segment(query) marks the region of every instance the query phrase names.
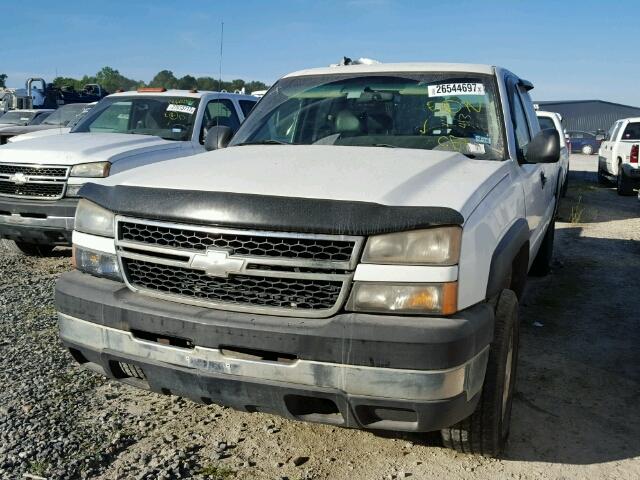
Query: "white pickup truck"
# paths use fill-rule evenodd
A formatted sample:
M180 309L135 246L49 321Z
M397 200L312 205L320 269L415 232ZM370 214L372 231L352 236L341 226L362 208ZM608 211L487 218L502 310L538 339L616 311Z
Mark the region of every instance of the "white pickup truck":
M598 178L599 183L605 184L615 179L618 195L632 195L634 188L640 187L639 147L640 143L640 117L617 120L612 126L601 144L599 151Z
M518 302L528 273L546 274L552 255L556 207L561 186L558 131L540 129L528 92L533 85L504 69L487 65L411 63L340 66L296 72L281 79L267 92L234 137L228 126L213 127L206 138L208 153L137 169L82 188L73 237L75 271L64 274L56 285L56 301L61 339L82 366L135 386L245 410L275 413L293 419L364 429L422 432L440 430L445 444L460 451L497 455L508 437L518 351Z
M90 179L103 178L123 171L164 160L190 156L204 151L204 139L210 126L226 126L235 131L258 99L251 96L214 92L184 91L146 88L133 92L124 92L111 95L102 100L75 125L70 134L41 137L0 146L0 237L10 249L30 255L48 255L56 245L70 244L79 189Z
M559 167L561 171L561 196L565 196L568 189L570 161L570 153L569 148L570 144L566 139L566 132L562 124L562 119L561 115L555 112L536 110L536 114L538 118L539 123L542 130L550 128L558 130L560 141L560 152Z

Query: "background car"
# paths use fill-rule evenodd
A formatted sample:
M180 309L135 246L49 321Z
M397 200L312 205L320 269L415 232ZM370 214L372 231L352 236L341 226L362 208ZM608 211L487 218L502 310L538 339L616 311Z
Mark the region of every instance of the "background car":
M570 131L568 132L570 140L572 152L579 152L588 155L596 153L600 147L601 142L595 134L582 131Z

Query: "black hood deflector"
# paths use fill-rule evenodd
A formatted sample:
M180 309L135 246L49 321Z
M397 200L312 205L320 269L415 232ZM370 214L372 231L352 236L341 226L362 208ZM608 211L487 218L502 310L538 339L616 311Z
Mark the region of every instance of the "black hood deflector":
M465 218L455 210L446 207L392 206L366 202L263 195L242 193L181 190L130 186L106 186L89 183L80 190L80 196L118 214L153 220L161 220L200 225L307 233L350 235L368 235L448 225L461 225Z

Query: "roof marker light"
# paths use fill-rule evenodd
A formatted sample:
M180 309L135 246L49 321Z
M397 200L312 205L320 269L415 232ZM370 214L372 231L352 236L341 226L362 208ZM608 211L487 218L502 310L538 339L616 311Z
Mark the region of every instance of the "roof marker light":
M141 87L143 88L138 88L137 91L138 93L153 92L159 93L160 92L166 92L167 90L166 88L162 87Z

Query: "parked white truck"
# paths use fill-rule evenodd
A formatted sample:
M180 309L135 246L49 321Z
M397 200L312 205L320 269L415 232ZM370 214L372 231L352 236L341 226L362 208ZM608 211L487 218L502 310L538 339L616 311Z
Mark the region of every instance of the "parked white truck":
M445 445L466 452L498 455L508 435L518 353L518 303L528 272L546 274L552 256L555 213L561 186L558 131L540 129L528 92L533 86L503 68L482 65L412 63L341 66L301 71L282 78L264 96L234 137L224 125L208 131L207 147L216 151L136 169L82 188L73 237L75 271L64 274L57 283L56 298L61 339L82 366L137 387L231 406L243 410L275 413L293 419L364 429L423 432L441 430Z
M123 171L164 160L190 156L204 151L204 141L208 127L225 125L235 132L244 119L243 109L254 104L258 98L227 93L187 91L147 88L132 92L124 92L111 95L101 101L66 135L47 136L3 145L0 149L0 237L10 249L30 255L48 255L56 245L70 244L79 188L90 179L103 178Z
M568 189L568 180L570 164L570 153L569 148L570 144L566 139L566 132L562 124L562 119L561 115L555 112L536 110L536 114L538 118L539 124L542 130L549 128L555 129L558 131L560 142L560 152L559 167L561 171L561 196L565 196Z
M638 162L639 156L640 132L640 117L617 120L611 127L599 149L598 178L599 183L605 184L612 180L616 183L618 195L632 195L634 188L640 187L640 167Z

